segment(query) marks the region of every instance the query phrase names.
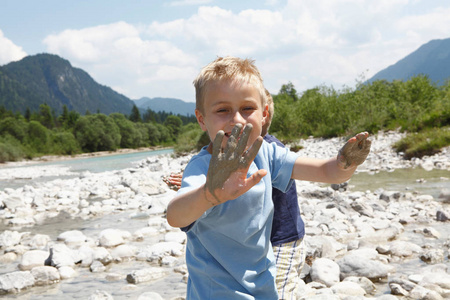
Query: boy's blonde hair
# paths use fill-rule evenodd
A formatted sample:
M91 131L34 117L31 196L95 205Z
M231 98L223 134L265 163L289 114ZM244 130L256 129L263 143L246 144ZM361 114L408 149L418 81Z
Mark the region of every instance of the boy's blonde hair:
M266 101L265 105L269 106L268 107L268 115L267 115L265 124L262 127L262 131L261 136L263 136L263 137L267 134L273 118L274 112L274 105L272 96L268 90L266 88L265 91L265 97Z
M266 103L265 89L263 84L263 80L259 71L255 65L253 60L227 56L229 57L219 57L204 67L196 78L193 83L196 91L196 107L200 112L204 113L203 107L204 97L208 87L208 83L216 81L229 81L233 84L241 84L245 83L252 84L260 93L263 109Z

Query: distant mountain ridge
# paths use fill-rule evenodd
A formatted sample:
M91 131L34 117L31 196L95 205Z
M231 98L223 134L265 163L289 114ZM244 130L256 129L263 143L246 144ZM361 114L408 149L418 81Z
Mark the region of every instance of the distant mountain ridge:
M176 115L178 114L187 116L190 115L195 115L195 103L191 102L185 102L181 100L172 98L152 98L144 97L134 101L136 105L140 110L142 112L148 108L155 112L159 112L162 111Z
M24 113L28 107L31 111L38 111L40 104L47 103L57 114L61 114L64 104L69 109L84 114L88 111L92 113L100 112L108 115L112 113L117 112L129 115L134 105L138 106L142 114L148 107L155 112L164 112L183 115L194 115L195 104L172 98L155 98L151 99L146 97L134 101L106 86L97 83L88 73L81 69L73 67L70 62L56 55L44 53L26 57L19 61L0 66L0 105L14 112Z
M10 63L0 67L0 104L7 109L24 113L27 108L33 111L37 111L42 103L48 104L57 113L61 113L64 104L70 110L74 110L82 114L88 110L93 113L98 111L107 114L117 112L129 114L134 104L130 99L106 86L101 85L94 81L89 74L80 69L72 67L68 61L56 55L48 54L40 54L32 56L28 56L19 61Z
M0 66L0 106L15 112L25 113L27 107L32 111L38 111L39 105L46 103L59 115L62 111L63 105L84 115L88 110L92 113L100 112L106 114L117 112L129 115L134 104L142 113L148 108L155 112L164 112L183 115L194 115L195 103L183 101L179 99L169 98L150 98L144 97L134 101L106 86L99 84L86 72L81 69L72 67L70 62L56 55L44 53L26 57L19 61ZM432 81L441 84L450 79L450 38L439 40L433 40L421 46L415 51L399 61L374 75L368 82L381 79L390 81L395 80L401 80L405 81L414 76L421 74L427 75Z
M372 78L367 81L371 82L383 79L388 81L399 80L405 81L417 75L426 75L431 81L440 85L445 83L450 77L450 38L446 39L432 40L421 46L415 51L403 58L393 65L386 68L375 74Z

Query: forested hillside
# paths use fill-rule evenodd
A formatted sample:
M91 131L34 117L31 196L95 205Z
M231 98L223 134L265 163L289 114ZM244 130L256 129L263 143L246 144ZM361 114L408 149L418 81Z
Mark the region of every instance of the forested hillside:
M32 112L38 111L41 104L46 103L58 114L62 113L64 104L70 110L83 114L87 112L110 114L116 112L127 114L131 111L134 104L130 99L106 86L101 85L94 81L89 74L80 69L72 67L69 61L52 54L39 54L32 56L28 56L19 61L10 63L0 68L0 105L6 109L24 114L28 108Z

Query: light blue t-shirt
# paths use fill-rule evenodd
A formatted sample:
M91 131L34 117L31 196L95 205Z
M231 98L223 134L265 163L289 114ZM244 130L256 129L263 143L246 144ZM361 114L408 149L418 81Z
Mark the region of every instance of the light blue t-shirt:
M204 213L199 219L186 229L187 233L186 260L189 273L187 292L187 299L278 299L275 281L276 273L275 262L270 242L270 238L273 214L272 185L282 191L286 191L292 182L291 177L293 166L298 155L278 146L274 143L270 144L264 141L254 161L250 166L247 177L260 169L264 169L269 172L259 183L246 193L238 198L213 207ZM207 151L205 147L195 156L191 159L184 171L182 185L178 193L183 193L204 184L211 156Z

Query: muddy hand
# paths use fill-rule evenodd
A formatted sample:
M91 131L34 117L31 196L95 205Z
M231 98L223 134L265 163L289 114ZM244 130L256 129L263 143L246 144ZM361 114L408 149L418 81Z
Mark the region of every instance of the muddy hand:
M339 165L345 169L351 166L357 166L363 163L368 155L370 151L371 141L367 139L369 135L367 132L362 132L351 138L347 142L339 151L338 156L338 161Z
M238 197L247 191L261 180L261 179L267 172L263 170L259 170L247 179L247 172L259 149L262 143L262 137L258 137L250 149L246 151L247 144L252 128L252 124L247 124L241 135L242 124L237 124L233 129L223 152L221 147L224 136L224 131L219 131L216 136L213 143L212 157L210 163L205 184L205 188L208 193L208 197L205 190L205 196L213 206Z

